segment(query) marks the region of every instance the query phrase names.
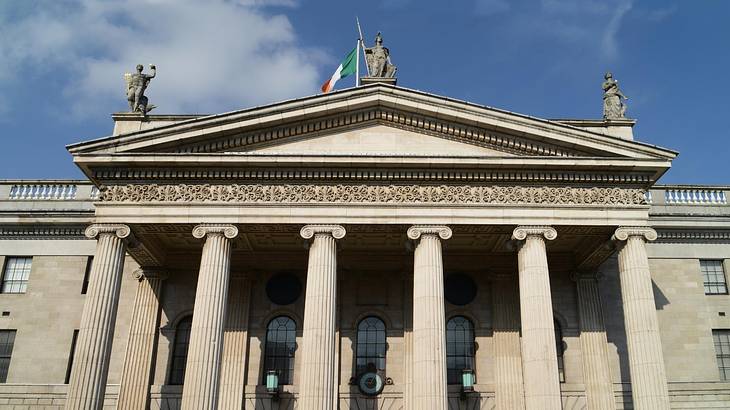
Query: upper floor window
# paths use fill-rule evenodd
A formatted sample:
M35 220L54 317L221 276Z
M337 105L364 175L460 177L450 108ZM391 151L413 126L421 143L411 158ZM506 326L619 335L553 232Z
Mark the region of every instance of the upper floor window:
M169 384L174 385L181 385L184 383L185 373L192 321L192 316L188 316L179 321L176 328L172 359L172 364L170 370Z
M384 323L380 318L373 316L369 316L360 321L357 328L356 363L356 376L366 372L381 372L385 370L386 366L386 352L387 348L386 341L386 327Z
M448 320L446 327L446 342L447 374L448 384L461 384L463 370L468 369L475 373L475 344L474 327L471 321L465 317L461 316L455 316Z
M0 383L5 383L7 379L8 372L11 359L16 332L16 330L0 330Z
M725 273L723 267L723 260L700 260L700 267L702 274L705 293L706 295L721 294L728 294Z
M269 371L275 371L278 376L279 385L293 385L294 362L296 347L296 324L294 320L287 316L278 316L270 321L267 328L264 358L264 362L263 383L265 384L267 375Z
M713 330L712 332L716 355L717 363L721 380L726 381L730 380L730 330Z
M555 338L556 344L557 359L559 380L562 384L565 382L564 352L564 345L562 327L556 319L554 323Z
M32 263L32 257L7 257L3 273L1 293L26 293L27 285Z

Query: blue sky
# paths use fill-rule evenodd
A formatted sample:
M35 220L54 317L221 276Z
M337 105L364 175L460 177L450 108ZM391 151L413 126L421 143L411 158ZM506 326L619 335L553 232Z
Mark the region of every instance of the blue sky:
M127 109L122 75L139 63L158 65L158 73L146 95L159 107L154 114L223 112L316 93L356 41L355 16L359 16L369 44L380 29L398 70L399 85L544 118L598 118L601 114L601 82L604 71L611 70L630 99L628 115L639 120L634 133L638 140L680 151L680 155L661 183L729 184L730 117L730 1L720 0L682 1L582 0L373 0L354 3L298 0L128 0L106 1L76 0L0 0L0 137L2 141L0 178L76 178L81 176L64 148L66 144L110 135L112 127L110 113ZM337 83L337 89L354 85L352 76Z

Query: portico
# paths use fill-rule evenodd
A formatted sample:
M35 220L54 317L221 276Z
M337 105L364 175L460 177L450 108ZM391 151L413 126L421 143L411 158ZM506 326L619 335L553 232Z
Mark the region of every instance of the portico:
M97 337L113 330L115 296L125 250L146 273L135 301L136 342L130 338L120 391L139 409L149 400L150 389L129 387L130 380L147 379L172 353L173 340L155 342L154 323L174 328L186 312L192 313L181 397L182 409L242 407L273 399L264 387L266 324L283 315L297 322L292 380L280 387L277 400L296 401L299 409L335 409L356 400L390 401L405 409L447 409L462 400L497 403L507 408L558 409L567 400L561 389L561 371L575 373L590 408L613 408L615 403L595 273L617 251L635 407L668 408L668 395L644 243L657 237L649 227L644 191L669 167L673 152L552 121L545 121L398 88L376 85L219 116L185 119L161 126L140 122L136 132L124 132L125 123L118 123L118 135L69 147L76 162L103 191L96 209L97 256L90 280L92 293L83 310L91 326L81 328L77 357L85 364L74 369L67 408L96 408L103 397L111 339ZM474 324L476 390L459 398L461 386L449 382L448 319L458 314ZM382 378L382 392L370 399L357 388L358 324L371 315L383 320L386 358L372 370ZM577 345L573 368L560 369L554 307L575 296ZM301 296L289 304L273 303L263 293L271 276L280 272L297 277L303 285ZM443 280L456 272L473 279L476 297L463 305L450 301ZM169 290L176 292L176 303L165 302ZM242 292L244 281L259 291ZM187 309L183 297L194 302Z

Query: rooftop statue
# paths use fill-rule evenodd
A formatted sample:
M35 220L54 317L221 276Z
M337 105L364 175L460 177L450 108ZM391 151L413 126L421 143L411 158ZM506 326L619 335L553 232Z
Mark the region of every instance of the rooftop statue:
M148 99L144 94L144 93L150 82L156 75L156 69L155 65L150 65L151 75L142 73L144 67L140 64L136 66L136 74L125 73L124 76L127 86L127 98L130 108L130 112L145 115L150 111L156 107L156 106L148 104Z
M391 63L390 58L389 49L383 46L383 39L380 32L378 32L375 39L375 45L372 47L367 47L364 49L366 57L370 77L391 78L395 77L397 67Z
M603 100L603 118L608 120L617 119L625 119L626 105L623 101L629 99L620 90L618 86L618 81L613 78L612 73L608 72L604 76L605 80L602 85L604 93Z

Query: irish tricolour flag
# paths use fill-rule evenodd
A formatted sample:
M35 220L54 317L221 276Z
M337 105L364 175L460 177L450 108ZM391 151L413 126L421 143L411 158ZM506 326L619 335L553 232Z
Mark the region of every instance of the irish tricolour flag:
M323 93L328 93L333 89L335 84L339 79L344 78L356 72L356 67L357 51L358 47L355 47L345 58L339 66L334 73L331 78L322 85L321 89Z

